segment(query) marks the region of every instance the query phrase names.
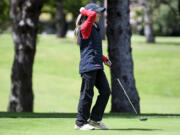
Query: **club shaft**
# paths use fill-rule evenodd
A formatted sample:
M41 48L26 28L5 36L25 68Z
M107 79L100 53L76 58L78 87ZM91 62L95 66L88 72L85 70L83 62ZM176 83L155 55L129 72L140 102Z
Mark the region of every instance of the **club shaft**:
M117 80L119 84L123 90L124 93L132 107L135 113L138 114L134 106L131 101L124 88L122 84L119 79L118 77Z

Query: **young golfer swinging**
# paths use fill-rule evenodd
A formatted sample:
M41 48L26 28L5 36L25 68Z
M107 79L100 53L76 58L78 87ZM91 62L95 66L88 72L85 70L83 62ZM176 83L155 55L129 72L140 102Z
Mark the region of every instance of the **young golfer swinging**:
M102 41L100 33L100 28L98 23L99 21L100 13L104 12L105 8L99 6L93 3L90 3L80 9L80 13L77 19L76 24L75 34L77 41L78 46L79 44L81 57L79 68L79 71L81 75L82 79L82 82L79 102L78 107L78 113L76 123L74 128L78 130L92 130L96 128L104 129L108 129L108 128L105 124L101 122L102 120L103 114L109 98L110 94L110 90L108 82L105 74L103 70L103 61L107 66L111 67L111 62L109 59L102 55ZM94 93L93 89L95 85L98 90L99 94L99 95L95 104L92 110L91 114L90 115L90 110ZM88 121L89 117L91 119Z

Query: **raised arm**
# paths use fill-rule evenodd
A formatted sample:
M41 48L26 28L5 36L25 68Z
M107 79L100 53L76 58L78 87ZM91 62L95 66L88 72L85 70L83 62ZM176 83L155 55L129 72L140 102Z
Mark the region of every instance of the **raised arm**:
M81 13L83 16L87 16L88 17L86 21L81 25L81 28L82 38L85 39L89 38L90 36L93 24L95 22L96 18L96 12L94 11L83 9L81 12Z

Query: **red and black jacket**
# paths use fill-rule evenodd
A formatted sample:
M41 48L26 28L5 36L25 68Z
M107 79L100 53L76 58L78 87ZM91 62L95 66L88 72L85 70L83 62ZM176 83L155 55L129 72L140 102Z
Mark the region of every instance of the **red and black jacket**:
M107 59L106 57L102 55L102 41L100 33L100 28L98 24L94 25L94 24L96 17L96 12L84 9L81 13L83 16L87 16L87 18L85 22L80 26L79 33L79 38L78 36L79 41L81 57L79 68L79 70L80 74L94 70L101 69L103 69L103 61L106 61Z

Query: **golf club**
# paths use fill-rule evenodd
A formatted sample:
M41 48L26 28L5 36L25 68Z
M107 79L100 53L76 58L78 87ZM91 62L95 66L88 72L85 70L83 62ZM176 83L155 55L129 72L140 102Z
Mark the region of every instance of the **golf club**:
M137 116L138 114L138 119L141 121L145 121L148 119L145 117L140 117L137 112L129 97L121 82L119 78L115 77L117 81L122 89L125 95L133 109L136 114ZM114 74L114 76L115 76L115 75Z

